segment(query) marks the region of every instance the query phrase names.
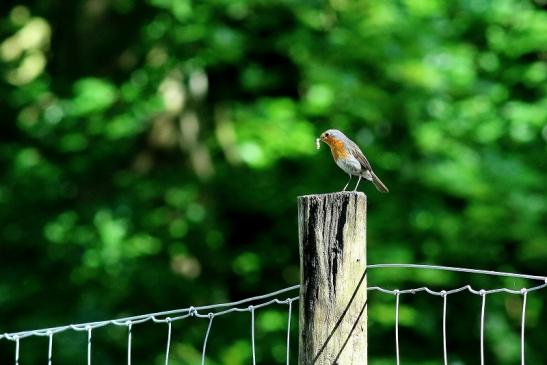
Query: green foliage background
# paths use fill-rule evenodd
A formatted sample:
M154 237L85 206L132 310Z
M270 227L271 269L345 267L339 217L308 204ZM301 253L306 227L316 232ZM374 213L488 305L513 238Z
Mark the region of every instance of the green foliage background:
M296 195L340 190L347 178L334 164L326 147L316 152L313 139L330 126L341 129L358 142L391 192L379 195L369 183L360 186L369 196L368 262L429 263L544 274L547 255L547 60L547 16L545 1L499 0L298 1L294 0L85 0L65 1L39 0L0 4L0 243L0 332L37 328L238 299L299 283L296 213ZM402 357L408 365L441 363L440 320L442 304L440 298L420 295L401 298ZM518 363L521 297L499 294L487 298L486 358L497 365ZM460 293L448 299L450 363L478 364L478 321L480 297ZM206 363L235 365L251 363L248 313L215 320ZM407 270L371 271L368 283L397 288L426 285L440 289L472 282L477 287L506 286L517 289L532 283ZM370 294L370 365L394 363L393 297ZM272 308L257 312L257 361L264 364L284 363L286 309ZM175 323L171 364L198 364L207 320L192 319ZM544 348L545 293L530 294L527 321L527 363L547 364ZM134 327L134 363L161 364L167 328L158 324ZM94 359L99 365L125 362L126 331L118 327L95 331ZM85 333L54 336L54 363L85 363ZM46 361L46 338L22 341L22 365ZM12 363L13 342L0 343L0 363ZM292 346L295 363L297 342L294 332Z

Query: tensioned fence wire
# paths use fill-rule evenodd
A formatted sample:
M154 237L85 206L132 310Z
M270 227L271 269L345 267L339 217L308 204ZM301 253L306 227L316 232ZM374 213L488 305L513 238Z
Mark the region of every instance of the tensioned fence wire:
M20 340L33 336L48 337L48 365L52 365L53 349L53 335L71 330L87 332L87 364L91 365L92 341L92 331L97 328L103 327L108 325L123 326L127 327L127 364L131 365L132 325L150 321L157 323L167 324L167 338L165 356L165 364L169 364L169 354L171 342L171 323L190 317L207 318L209 321L203 344L201 365L205 364L205 360L207 341L210 333L214 318L234 312L250 312L252 317L251 329L253 344L253 360L255 356L254 335L254 310L276 304L287 305L289 314L288 334L290 330L290 316L292 309L292 304L299 297L289 297L283 300L276 299L264 300L299 289L299 284L290 287L266 294L233 302L186 308L152 313L117 319L75 324L61 326L28 331L0 334L0 340L7 339L15 342L15 364L19 365L20 357ZM258 300L263 302L245 307L237 307L243 304L258 302ZM289 354L289 334L287 336L287 354ZM207 315L202 313L208 311Z
M381 268L395 268L426 269L447 271L486 275L517 278L542 282L541 284L517 290L506 288L499 288L486 290L482 289L477 290L468 285L453 289L436 291L426 287L422 287L400 290L398 289L390 290L375 286L367 288L370 291L375 291L396 296L395 307L395 332L396 364L400 365L399 324L399 317L400 295L405 294L414 294L422 292L443 298L442 336L443 344L443 364L448 365L447 335L446 316L447 299L449 295L465 291L478 296L482 297L481 305L480 326L480 360L481 365L485 364L484 338L485 308L486 299L487 295L498 293L505 293L522 296L521 329L520 343L521 361L521 365L525 365L525 326L527 297L528 293L543 289L547 287L547 276L542 276L503 272L433 265L407 264L377 264L373 265L368 265L368 269Z
M288 313L286 345L286 364L289 365L290 349L290 337L292 305L300 297L287 295L299 289L301 285L296 285L273 292L233 302L186 308L140 315L116 319L67 325L34 330L0 334L0 340L10 340L15 342L15 365L19 365L20 357L20 340L33 336L48 337L48 365L53 365L53 343L54 335L70 330L87 333L87 364L92 365L92 330L109 325L122 326L127 327L127 364L131 365L132 325L151 321L155 323L167 324L167 330L165 354L165 365L169 365L172 323L186 318L193 317L208 319L208 324L203 343L201 357L201 364L205 365L207 344L212 327L214 319L220 316L235 312L249 312L251 316L251 344L253 365L256 365L255 324L255 310L272 305L286 305ZM391 268L406 269L424 269L518 278L541 282L541 284L516 290L503 287L488 290L482 289L476 290L469 285L447 290L433 290L428 287L421 287L406 289L387 289L377 286L367 287L368 291L374 291L395 296L395 349L396 363L400 365L399 326L399 318L400 296L407 294L425 293L443 298L442 334L443 344L443 364L448 365L446 313L448 295L466 291L481 297L480 332L480 353L481 365L485 365L484 343L485 304L487 296L496 293L505 293L522 296L521 329L520 344L521 365L525 365L525 326L527 297L529 293L543 289L547 287L547 277L533 275L433 265L405 264L373 264L366 267L370 269L387 269ZM282 294L285 299L278 299Z

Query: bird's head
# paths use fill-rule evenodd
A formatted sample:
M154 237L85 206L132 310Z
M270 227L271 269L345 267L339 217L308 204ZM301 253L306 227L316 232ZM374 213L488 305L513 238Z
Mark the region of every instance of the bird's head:
M319 138L322 141L328 144L329 146L333 144L337 141L341 141L343 140L345 136L341 131L334 129L329 129L322 133Z

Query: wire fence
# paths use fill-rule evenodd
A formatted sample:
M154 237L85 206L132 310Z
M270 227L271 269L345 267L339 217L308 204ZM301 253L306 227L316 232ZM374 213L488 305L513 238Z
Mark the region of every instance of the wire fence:
M510 294L522 296L521 329L521 364L525 365L525 325L527 297L528 293L543 289L547 287L547 277L514 273L470 269L464 268L429 265L407 264L379 264L375 265L369 265L368 268L403 268L426 269L438 270L507 277L526 279L541 282L541 284L517 290L506 288L499 288L487 290L483 289L476 290L469 285L467 285L453 289L436 291L427 287L423 287L400 290L399 289L391 290L384 289L380 287L368 287L369 291L377 291L396 296L395 307L395 331L396 361L397 365L400 365L399 324L399 318L400 296L403 294L414 294L422 292L443 298L442 332L443 352L443 364L448 365L447 336L446 325L447 315L446 317L447 300L449 295L467 291L475 295L482 297L481 305L480 324L480 357L481 365L485 365L484 337L485 311L486 297L489 295L502 292Z
M201 364L205 365L207 348L207 344L215 318L235 312L249 312L251 317L251 325L250 332L253 365L256 365L255 322L255 310L274 305L281 305L286 306L288 314L286 344L286 364L289 365L291 347L290 343L291 317L294 302L299 300L298 294L299 284L274 292L233 302L186 308L146 314L123 318L92 322L67 325L34 330L0 334L0 340L7 340L15 342L14 357L14 365L19 365L20 359L20 344L23 339L34 336L48 337L47 357L48 365L53 365L54 335L68 331L87 332L87 364L92 365L92 350L93 330L110 325L127 327L127 364L132 365L132 325L148 322L167 325L165 356L165 365L169 365L169 356L171 344L172 323L191 317L208 319L208 325L204 337L201 355ZM433 290L426 286L406 289L388 289L377 286L370 286L367 290L395 296L395 306L394 310L395 324L395 353L396 363L400 365L399 318L401 296L410 294L425 293L443 298L442 321L443 364L448 365L447 330L447 302L450 295L466 291L470 293L481 297L480 330L480 353L481 365L485 364L484 330L485 318L485 308L487 296L497 293L504 293L522 296L522 304L520 330L520 349L521 365L525 365L525 342L526 308L528 294L543 289L547 287L547 277L522 274L442 266L410 264L377 264L368 266L369 269L383 269L396 268L437 270L525 279L539 282L538 284L516 290L503 287L491 289L475 289L468 285L451 289Z

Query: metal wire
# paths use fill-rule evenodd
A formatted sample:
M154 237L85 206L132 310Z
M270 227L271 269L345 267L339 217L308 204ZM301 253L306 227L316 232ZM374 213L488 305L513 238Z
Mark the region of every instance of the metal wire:
M130 322L129 321L127 325L128 329L128 334L127 353L127 364L130 365L131 365L131 353L132 335L132 323Z
M443 317L442 322L443 320L443 327L442 325L443 331L443 355L444 365L448 365L448 358L447 345L446 324L446 319L447 299L447 295L445 291L441 292L441 294L443 300Z
M484 333L485 313L486 293L483 291L481 291L482 299L481 309L480 330L480 351L481 365L485 365L484 352Z
M396 364L399 365L400 363L399 339L399 312L400 294L397 290L395 294L396 295L396 299L395 318L395 331L396 351Z
M234 302L225 303L196 307L185 308L140 315L118 319L92 322L54 327L36 330L0 334L0 339L7 339L15 341L16 336L20 339L31 336L47 336L49 332L54 334L68 330L82 331L87 330L88 325L93 329L111 324L118 325L126 325L127 322L136 323L142 323L151 320L157 323L166 322L166 320L158 317L184 313L183 315L171 318L173 321L187 318L193 311L197 317L208 317L197 312L199 311L229 307L232 307L225 311L215 313L215 315L220 315L229 313L235 311L245 311L249 309L232 308L238 305L268 298L291 291L299 289L300 285L295 285L290 287L267 294L249 298ZM527 289L528 292L541 289L547 287L547 276L540 276L512 273L452 267L433 265L403 264L373 264L366 267L371 269L384 268L398 268L427 269L451 271L521 278L533 280L541 280L544 284ZM440 296L441 291L435 291L425 287L411 289L399 290L400 294L410 293L414 294L421 291ZM474 294L479 295L479 290L475 290L470 285L446 291L447 295L466 290ZM502 288L485 291L489 294L504 292L512 294L520 294L521 291ZM369 287L368 290L373 291L379 291L388 294L395 295L395 291L376 287ZM280 301L276 300L263 304L268 305L274 302L281 303Z
M91 365L91 354L92 328L90 327L87 328L88 333L87 344L87 364L90 365Z
M286 365L289 365L290 355L290 332L291 324L292 304L292 300L288 299L288 315L287 334L287 344L286 349L287 347L286 354Z
M170 317L166 318L168 326L168 332L166 348L165 361L165 365L168 365L169 361L169 355L171 339L172 325Z
M488 270L484 270L465 268L445 266L422 264L372 264L367 266L368 269L383 268L402 268L425 269L441 270L446 271L461 272L486 275L501 276L534 280L545 281L547 280L547 276L540 276L516 273L503 272Z
M48 334L49 339L48 344L48 365L51 365L52 363L52 358L53 340L53 334L54 333L50 332Z
M202 365L205 365L206 348L214 317L235 312L251 312L251 333L253 365L256 365L255 320L255 310L264 307L274 304L288 305L287 338L287 349L286 364L289 365L290 357L290 332L292 308L292 302L298 300L296 296L285 300L269 299L285 293L299 289L300 285L296 285L267 294L233 302L165 311L117 319L61 326L29 331L0 334L0 340L5 339L15 341L15 364L19 365L20 351L20 339L32 336L48 336L48 365L52 365L53 345L53 335L69 330L80 331L87 331L88 338L87 351L87 364L91 365L92 335L92 329L108 325L127 326L128 330L127 357L127 364L131 365L132 325L149 321L156 323L167 323L168 331L165 355L165 365L168 365L171 340L172 322L190 317L210 318L204 340L202 352ZM437 291L426 287L422 287L407 289L388 289L376 286L368 287L368 291L375 291L396 296L395 321L396 363L400 365L399 320L400 298L401 294L416 294L422 292L443 298L443 353L444 365L448 365L447 336L447 299L448 295L467 291L472 294L482 296L481 315L481 364L484 365L484 331L486 295L498 293L518 294L523 296L521 327L521 365L525 365L525 323L527 296L529 292L536 291L547 287L547 277L531 275L431 265L399 264L378 264L367 266L372 269L386 268L428 269L510 277L541 281L541 284L518 290L499 288L487 290L481 289L474 289L469 285L453 289ZM223 309L219 311L200 314L203 310ZM254 303L246 307L237 307L246 303ZM266 299L270 300L256 304L254 302Z
M437 296L441 296L441 293L444 291L447 295L461 292L466 290L473 294L477 295L481 295L481 291L488 295L496 293L505 293L518 295L522 294L520 290L514 290L506 288L499 288L495 289L487 290L480 289L480 290L473 289L469 284L465 286L449 290L444 290L436 291L431 289L427 287L421 287L409 289L401 290L396 289L392 290L386 289L379 287L369 287L368 290L371 291L377 291L388 294L396 295L397 291L400 294L415 294L421 292L425 292L429 294ZM525 289L529 292L539 290L547 287L547 283L546 283L532 287Z
M175 314L186 313L180 316L171 318L172 321L183 319L188 317L193 313L196 317L207 318L207 315L200 315L199 311L222 308L231 307L230 309L215 313L215 316L226 314L236 311L241 312L249 310L245 308L233 308L235 306L265 299L299 289L301 285L295 285L290 287L272 292L267 294L248 298L233 302L216 304L197 307L192 307L152 313L110 320L99 321L61 326L34 330L0 334L0 339L6 339L14 341L16 337L20 339L32 336L47 336L50 332L55 334L69 330L80 331L86 331L89 326L93 329L109 325L125 326L129 323L135 324L150 321L157 323L165 323L166 319L161 317ZM287 303L275 299L262 304L261 306L266 306L274 303L281 304ZM260 308L256 304L254 308Z
M202 352L202 360L201 365L205 365L205 360L206 348L207 342L211 328L213 320L215 315L213 313L209 313L208 315L209 319L209 322L207 330L204 341Z
M526 289L522 289L523 299L522 310L521 331L521 365L525 365L525 321L526 311L527 295L528 291Z
M254 308L252 305L248 307L251 313L251 333L252 349L252 353L253 365L256 365L256 359L255 340L255 313Z
M15 365L19 365L19 357L20 345L20 341L18 337L16 337L15 342L16 340L15 353Z

